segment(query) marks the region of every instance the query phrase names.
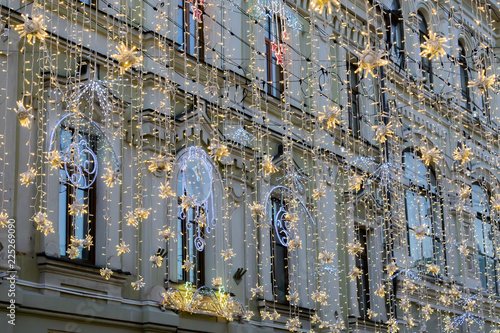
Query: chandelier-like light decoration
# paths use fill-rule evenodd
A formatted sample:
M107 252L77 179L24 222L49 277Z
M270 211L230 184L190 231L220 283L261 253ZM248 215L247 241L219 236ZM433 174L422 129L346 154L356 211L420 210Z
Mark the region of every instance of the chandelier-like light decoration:
M118 61L120 69L120 74L124 74L126 71L134 66L138 66L142 65L143 57L142 55L139 55L136 46L132 46L130 50L124 43L120 43L120 45L116 47L118 53L111 56Z
M326 7L328 14L332 15L334 7L337 8L340 6L340 2L336 0L312 0L310 3L310 7L320 15L322 15Z
M483 94L487 93L488 90L492 88L493 85L496 81L496 76L497 75L493 74L487 77L486 70L482 70L478 72L478 77L477 79L473 81L469 81L468 86L469 87L476 88L480 90Z
M40 42L44 42L48 35L46 31L46 27L44 24L44 18L42 15L38 15L32 18L26 15L22 14L23 20L24 18L24 23L16 26L14 30L20 31L20 37L26 37L27 42L32 45L35 43L36 39L40 40Z

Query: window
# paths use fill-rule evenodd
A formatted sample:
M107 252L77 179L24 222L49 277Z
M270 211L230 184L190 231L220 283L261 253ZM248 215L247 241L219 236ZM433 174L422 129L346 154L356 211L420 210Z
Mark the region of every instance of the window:
M202 22L203 16L202 12L203 10L201 6L197 7L186 0L178 0L178 25L177 42L180 46L179 49L184 51L190 55L199 58L201 61L204 57L204 42L203 26ZM201 23L195 20L195 11L198 13Z
M465 108L470 109L470 105L471 101L469 83L469 76L465 49L460 41L459 44L459 70L460 78L461 100L462 104Z
M409 182L409 186L405 192L405 203L408 232L409 255L418 267L423 268L427 264L433 264L438 265L443 273L445 265L444 240L444 232L441 203L438 193L437 183L435 174L432 168L426 166L411 150L406 150L403 156L404 173Z
M359 106L359 96L360 94L358 89L359 85L359 76L355 73L358 68L354 63L347 62L347 66L348 96L348 113L349 129L354 137L358 138L360 133L360 119L361 121Z
M404 36L403 21L402 13L400 5L398 1L394 0L392 3L390 11L386 14L386 24L388 28L387 31L388 32L387 41L390 44L391 56L396 64L401 68L405 68L404 40Z
M271 237L271 250L272 268L271 277L273 285L275 300L282 302L287 302L286 295L287 297L289 283L288 264L288 250L282 240L288 241L285 235L288 235L288 231L286 228L287 222L284 220L286 213L285 207L283 201L273 198L271 201L272 226Z
M482 113L488 122L489 124L491 121L491 116L489 100L489 93L488 89L485 90L480 92L481 98ZM486 74L486 69L490 67L487 64L487 58L483 53L480 58L480 65L478 71L485 71L484 73Z
M177 230L178 230L176 246L177 246L177 279L179 283L191 282L193 286L200 287L205 284L204 255L204 251L200 251L196 248L195 243L200 232L203 236L203 231L201 226L196 221L199 216L204 215L202 208L196 206L187 209L183 209L179 207L178 212L177 221ZM182 182L183 172L181 171L178 182L178 190L177 188L179 206L181 203L181 196L186 194L182 186ZM183 266L187 260L193 264L193 268L189 270L185 270Z
M63 152L62 159L64 163L62 167L59 171L59 233L60 255L67 256L67 251L70 246L72 237L81 240L85 239L89 234L95 242L95 224L93 224L95 217L95 184L92 180L96 170L95 161L93 151L96 151L96 137L70 128L61 128L60 132L59 151ZM78 249L78 255L72 257L73 260L94 264L95 260L95 246L88 247L80 246ZM80 204L85 205L85 212L77 214L70 214L70 206L74 204Z
M360 227L357 232L358 236L358 240L363 248L362 252L356 257L356 267L359 268L362 273L361 277L357 279L357 286L360 317L366 318L368 314L368 310L370 309L370 295L369 280L368 257L368 250L367 252L368 245L367 232L365 228Z
M475 234L475 245L477 252L477 264L481 281L483 288L496 294L499 294L499 277L497 271L499 267L498 259L495 253L495 227L492 222L489 209L490 196L485 187L479 181L472 184L472 201L475 214L474 224Z
M431 89L433 85L433 75L432 64L431 60L427 57L422 56L421 61L421 67L423 78L425 78L425 84ZM424 36L428 37L428 28L427 23L422 13L418 11L419 23L419 39L420 45L423 45L425 42Z
M281 65L277 60L276 54L273 50L273 45L279 48L282 44L282 26L280 20L276 17L270 18L266 15L265 28L266 62L266 70L265 75L267 82L267 93L275 97L279 98L284 89L283 78L283 71Z

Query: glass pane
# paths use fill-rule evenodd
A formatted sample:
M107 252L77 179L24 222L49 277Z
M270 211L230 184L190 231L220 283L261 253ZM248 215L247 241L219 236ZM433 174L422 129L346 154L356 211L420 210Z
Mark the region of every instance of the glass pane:
M424 258L424 262L427 264L434 263L433 243L432 238L426 235L422 241L423 254Z
M478 213L489 216L488 198L489 198L488 194L482 187L477 184L473 184L472 187L472 203L475 210Z
M475 219L474 223L475 225L475 234L476 248L480 253L484 254L485 253L484 242L483 227L483 223L480 219Z
M478 266L480 274L480 277L483 288L487 289L487 285L486 268L486 264L485 257L482 255L478 255Z
M407 214L408 224L410 228L414 228L419 225L420 225L419 218L419 212L418 199L417 201L418 196L414 192L410 191L406 191L406 210Z
M422 242L415 237L415 233L413 230L409 230L409 237L410 255L417 265L420 262L423 257L422 248Z
M494 255L494 249L493 244L494 236L491 224L486 222L484 224L484 234L485 250L485 254L488 256L493 257Z
M60 255L65 256L66 254L66 246L67 224L67 186L64 184L60 184L59 189L59 241ZM59 172L64 174L63 169Z

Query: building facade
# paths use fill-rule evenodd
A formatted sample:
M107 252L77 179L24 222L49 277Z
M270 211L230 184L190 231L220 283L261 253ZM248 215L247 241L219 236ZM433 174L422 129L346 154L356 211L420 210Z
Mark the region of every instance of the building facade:
M497 46L500 6L492 1L386 0L277 1L273 0L112 1L108 0L2 0L0 50L0 187L0 332L408 332L500 332L500 164L498 135L499 113Z

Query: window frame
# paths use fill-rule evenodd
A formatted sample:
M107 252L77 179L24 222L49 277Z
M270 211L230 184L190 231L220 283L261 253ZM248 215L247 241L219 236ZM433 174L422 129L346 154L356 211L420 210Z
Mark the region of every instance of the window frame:
M269 15L266 15L265 20L265 40L266 62L266 68L265 72L266 82L266 90L268 94L276 98L280 98L282 93L284 92L284 80L283 69L281 65L277 63L275 53L272 48L272 44L275 43L279 46L283 43L282 32L283 26L279 16L273 15L271 19Z
M458 43L459 51L458 61L459 63L460 88L461 96L461 104L465 103L464 107L468 110L472 109L471 108L471 97L469 83L469 74L467 65L466 52L465 48L460 40Z
M421 64L422 76L426 78L425 86L429 87L429 89L433 90L434 80L434 76L433 71L432 60L425 56L421 56ZM419 35L420 51L422 51L422 46L425 41L424 36L429 37L429 33L427 21L425 17L421 11L418 11L419 25L418 24Z
M96 253L95 249L96 245L96 210L97 200L96 187L97 183L96 181L87 189L77 189L75 185L68 181L67 179L63 181L61 177L61 173L66 173L64 166L60 166L58 175L59 188L59 196L58 211L60 216L63 209L60 200L62 191L60 187L65 187L66 197L64 210L65 222L65 250L63 254L60 248L60 256L68 259L74 262L79 262L94 265L96 261ZM83 237L90 233L94 244L89 249L80 249L82 258L76 258L72 259L67 255L66 251L71 244L70 240L71 236L75 235L76 230L75 223L76 217L69 213L69 206L76 201L75 192L79 190L83 191L87 193L84 200L87 205L87 214L82 214L83 223L86 228L83 232ZM79 135L83 135L94 152L97 147L97 139L95 135L90 134L80 131ZM75 135L75 128L65 128L64 130L70 132L71 136ZM59 139L59 150L62 144L60 136ZM61 237L61 231L59 227L59 237ZM86 253L88 259L83 258ZM59 218L59 226L62 224Z
M443 200L440 194L440 190L435 171L432 166L427 166L420 160L421 156L415 150L410 148L403 151L403 171L406 178L406 154L413 154L415 162L420 163L426 168L426 176L425 174L427 188L419 184L413 179L408 179L409 184L405 191L405 216L407 223L407 232L408 254L412 259L412 242L411 231L415 232L415 228L410 225L408 202L408 192L413 192L419 201L422 198L428 202L431 214L429 223L430 233L425 235L423 240L415 239L419 244L421 256L416 260L417 268L430 263L438 265L442 271L438 275L445 275L447 271L446 237L443 210ZM426 262L424 247L423 243L426 238L430 238L432 242L432 262ZM423 217L420 214L420 207L418 218L419 222L426 219L427 215ZM437 227L441 230L441 236L435 232ZM440 251L442 254L442 258L438 258ZM438 211L434 211L437 205ZM435 187L433 192L431 186ZM434 184L430 183L434 180ZM418 166L415 163L415 168Z
M498 271L500 267L499 259L496 252L496 246L497 240L494 236L493 230L499 228L498 223L496 226L491 216L491 206L490 208L491 193L486 184L478 180L477 180L472 183L471 191L472 207L475 212L474 217L474 241L478 240L477 236L478 230L476 222L479 221L481 224L481 238L483 241L482 247L484 248L484 253L482 253L480 248L475 248L476 252L476 259L478 262L478 268L480 276L481 285L484 290L490 291L490 283L494 284L492 292L497 295L500 295L500 275ZM479 187L486 196L486 204L488 207L488 213L486 214L478 209L476 209L474 198L474 188L475 186ZM485 225L490 225L490 232L493 232L492 247L492 253L490 256L487 252L486 235ZM490 281L488 269L488 262L490 259L493 263L491 270L494 274L493 281ZM484 270L481 269L480 261L479 257L483 257L484 263Z
M286 205L283 199L279 199L275 197L270 197L271 205L271 224L270 241L271 263L271 280L273 291L273 297L276 302L282 304L290 304L286 297L288 295L290 286L290 274L289 269L290 267L289 252L287 247L281 244L276 234L275 225L275 219L277 214L281 208L286 209ZM283 257L281 258L284 269L284 286L279 286L276 279L277 265L277 249L278 245L283 251ZM283 292L283 297L279 297L281 292Z
M358 67L353 60L347 60L347 67L348 68L347 75L347 81L348 87L347 91L348 95L348 105L347 109L348 115L348 127L351 133L354 138L360 138L362 116L360 110L360 93L359 88L360 80L359 75L355 72L358 68Z
M192 8L193 4L189 1L183 0L178 0L177 5L177 19L182 18L182 22L178 22L177 37L177 44L179 45L178 49L186 54L194 57L201 61L204 61L204 40L203 17L201 14L202 22L197 22L193 17L193 13ZM204 14L204 7L200 5L200 9ZM179 14L182 10L182 15Z
M370 280L369 277L369 258L368 251L369 235L369 231L364 227L359 226L356 231L358 240L363 248L362 252L355 258L356 263L356 267L360 269L362 273L361 277L357 279L357 294L358 298L359 314L361 318L368 318L368 310L371 310Z
M399 68L404 69L406 68L405 50L404 27L402 11L400 4L398 0L393 0L391 8L385 15L386 26L387 32L387 43L390 50L391 55L396 58L392 61L397 64Z

